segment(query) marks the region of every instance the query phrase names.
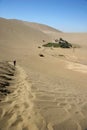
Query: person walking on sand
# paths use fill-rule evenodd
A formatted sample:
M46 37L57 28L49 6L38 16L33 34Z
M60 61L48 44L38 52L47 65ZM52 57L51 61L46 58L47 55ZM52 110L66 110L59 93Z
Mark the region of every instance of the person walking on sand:
M14 66L16 66L16 60L12 61L14 62Z

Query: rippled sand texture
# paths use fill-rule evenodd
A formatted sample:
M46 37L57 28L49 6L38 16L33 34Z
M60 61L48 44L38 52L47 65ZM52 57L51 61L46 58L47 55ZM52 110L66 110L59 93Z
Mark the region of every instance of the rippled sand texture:
M87 115L86 111L87 105L86 101L87 96L87 92L81 88L80 89L79 83L76 83L72 81L58 77L59 78L55 79L55 82L51 80L48 79L48 81L44 81L40 79L40 82L38 82L38 77L36 82L35 80L32 90L35 92L36 97L34 101L35 106L34 106L36 111L36 108L44 118L45 123L46 127L46 128L43 129L46 130L44 129L51 130L65 130L63 129L70 130L85 130L87 127ZM75 87L78 86L78 88Z
M24 71L19 67L16 68L11 65L7 63L1 63L0 66L0 76L4 76L2 78L3 84L8 81L9 85L10 86L4 85L2 89L8 91L4 92L0 91L0 96L2 97L0 101L0 129L3 130L15 130L28 129L28 123L31 118L31 115L33 115L32 109L33 105L31 101L33 98L33 94L31 94L31 89L30 91L31 85L31 84L27 82L26 77L27 79L27 77ZM5 79L8 77L12 79L10 82L8 79ZM0 84L2 83L0 80ZM10 93L8 93L9 91L10 89ZM27 123L27 127L26 129L26 125ZM10 76L8 75L11 74ZM1 85L0 88L1 90Z
M87 33L63 33L56 30L47 26L38 24L30 23L25 22L16 20L8 20L0 18L0 130L87 130ZM80 46L80 48L75 48L75 50L71 49L51 48L45 48L41 45L50 41L54 41L54 40L59 38L61 37L70 42L76 44ZM18 61L16 67L14 67L13 62L14 60ZM40 57L40 54L45 55L42 57Z
M0 68L2 68L0 71L0 77L2 77L2 80L0 81L1 85L3 80L3 84L8 82L10 84L8 85L4 85L2 86L3 90L8 90L6 91L0 91L0 98L1 96L0 105L0 129L3 130L30 130L28 129L37 130L61 130L65 129L70 130L68 129L75 130L83 130L87 128L87 99L86 101L87 96L87 92L85 87L82 89L79 83L68 80L65 78L59 76L54 79L43 76L41 74L37 73L33 74L34 73L30 72L31 80L22 68L18 66L16 68L12 65L6 62L2 63L1 61L0 66Z

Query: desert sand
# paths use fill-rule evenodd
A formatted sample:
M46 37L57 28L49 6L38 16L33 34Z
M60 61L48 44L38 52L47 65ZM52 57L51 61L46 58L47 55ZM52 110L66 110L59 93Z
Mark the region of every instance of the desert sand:
M32 23L16 20L9 20L0 18L0 130L87 130L87 33L64 33L45 25ZM80 48L75 48L75 50L71 49L54 48L46 48L42 46L43 44L56 39L60 38L61 37L70 42L76 44L80 46ZM13 63L13 62L15 59L17 62L16 68ZM40 58L39 54L43 54L45 56Z

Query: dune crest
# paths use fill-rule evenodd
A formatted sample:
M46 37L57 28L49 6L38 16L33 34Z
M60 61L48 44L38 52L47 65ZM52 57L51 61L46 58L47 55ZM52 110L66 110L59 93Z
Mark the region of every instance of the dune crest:
M8 71L10 65L10 68L15 69L15 74L13 75L13 79L10 83L9 81L9 85L10 86L6 86L6 89L8 87L9 90L11 90L10 94L7 95L7 94L1 93L0 96L2 95L2 99L0 102L0 129L3 130L26 130L24 129L29 130L27 129L37 130L37 126L35 122L37 122L38 113L37 112L37 117L33 107L33 103L34 95L35 94L31 93L31 86L32 84L27 81L27 76L23 69L22 68L18 66L15 68L11 65L8 63L0 63L0 67L1 69L1 64L3 64L2 69L4 69L0 71L2 74L2 75L0 74L1 77L3 74L4 73L6 74ZM3 81L3 82L4 83L6 80ZM3 86L4 89L5 87L5 86ZM9 74L8 72L7 76ZM0 82L1 84L1 80ZM3 95L5 95L4 97ZM41 125L41 122L40 123Z

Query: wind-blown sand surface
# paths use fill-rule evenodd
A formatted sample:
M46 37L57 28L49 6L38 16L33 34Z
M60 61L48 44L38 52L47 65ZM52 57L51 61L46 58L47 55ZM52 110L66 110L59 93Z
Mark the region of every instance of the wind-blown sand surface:
M38 25L39 27L37 29L37 24L30 26L31 25L21 21L13 20L0 19L0 78L0 130L87 130L87 64L87 33L69 34L67 33L57 32L54 28L52 33L52 28L48 27L44 25ZM62 37L71 42L81 46L80 48L76 48L73 52L73 49L50 48L46 48L42 47L43 43L43 40L45 40L45 43L60 37ZM15 68L12 61L16 59L17 61L17 65ZM43 54L45 56L40 58L39 54ZM38 48L39 45L42 48Z

